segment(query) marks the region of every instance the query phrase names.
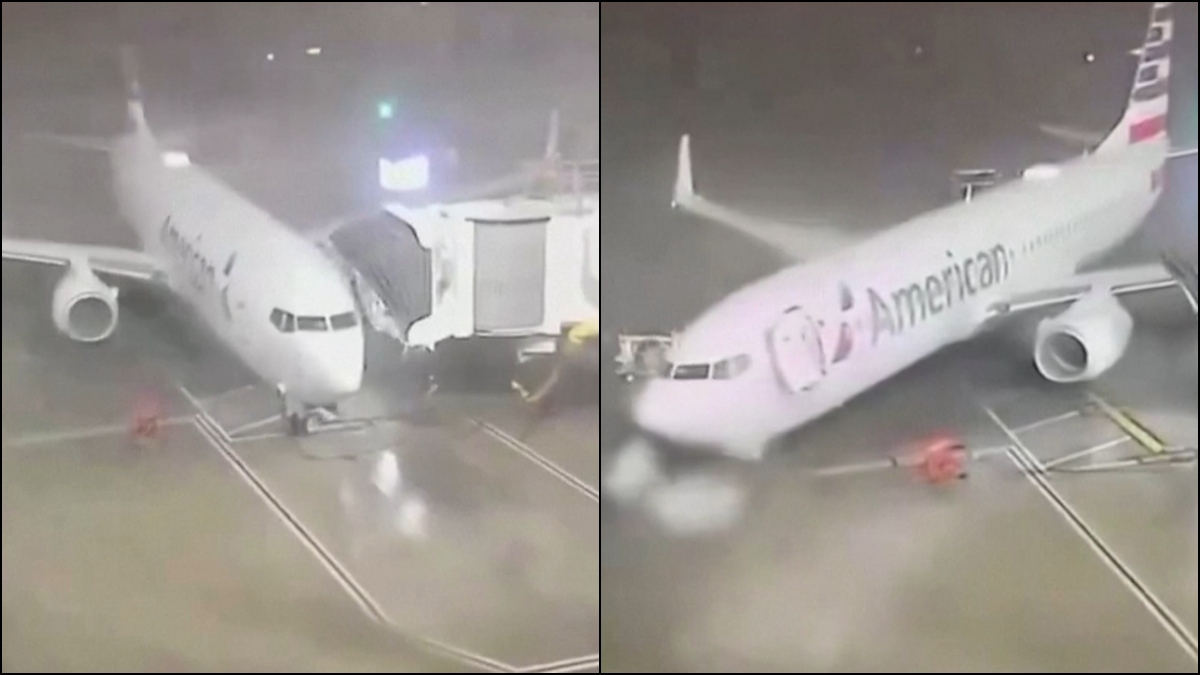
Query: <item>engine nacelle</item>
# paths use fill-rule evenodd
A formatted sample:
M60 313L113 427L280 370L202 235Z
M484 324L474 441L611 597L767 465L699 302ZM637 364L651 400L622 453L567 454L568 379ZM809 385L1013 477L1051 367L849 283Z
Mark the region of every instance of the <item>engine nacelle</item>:
M1127 349L1132 334L1133 318L1114 296L1107 292L1083 297L1059 316L1043 320L1037 328L1035 347L1035 363L1041 374L1049 380L1058 383L1074 383L1094 380L1116 365Z
M58 284L53 295L52 314L55 325L62 334L77 342L86 343L97 343L108 339L115 332L119 319L118 290L108 286L99 280L91 269L85 265L79 264L71 266Z

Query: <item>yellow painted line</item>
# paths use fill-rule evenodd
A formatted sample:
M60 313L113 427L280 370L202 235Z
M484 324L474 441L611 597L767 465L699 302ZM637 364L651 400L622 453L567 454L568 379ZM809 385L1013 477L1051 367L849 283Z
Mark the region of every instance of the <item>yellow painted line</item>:
M1124 432L1147 451L1157 455L1166 453L1170 448L1160 437L1128 413L1114 406L1095 393L1089 392L1088 396L1092 403L1097 406L1098 410L1112 421Z

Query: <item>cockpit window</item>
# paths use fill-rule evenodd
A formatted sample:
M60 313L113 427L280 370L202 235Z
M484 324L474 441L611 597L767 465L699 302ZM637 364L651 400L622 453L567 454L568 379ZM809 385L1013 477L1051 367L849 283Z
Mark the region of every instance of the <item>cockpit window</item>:
M741 355L712 364L689 364L683 365L669 364L663 369L662 378L680 381L700 381L704 380L727 381L737 379L750 370L752 363L751 357L747 355Z
M325 332L329 330L328 322L325 317L315 317L306 316L297 318L297 329L302 332Z
M281 332L285 333L302 332L322 332L347 330L359 326L359 319L357 313L353 312L342 313L331 317L315 316L302 316L298 317L281 309L274 309L270 316L271 323Z
M356 327L358 323L357 313L351 312L340 314L331 317L330 322L331 329L335 331L347 330Z
M287 333L293 333L296 329L296 317L290 313L284 311L280 309L276 309L272 311L270 318L271 322L280 332Z

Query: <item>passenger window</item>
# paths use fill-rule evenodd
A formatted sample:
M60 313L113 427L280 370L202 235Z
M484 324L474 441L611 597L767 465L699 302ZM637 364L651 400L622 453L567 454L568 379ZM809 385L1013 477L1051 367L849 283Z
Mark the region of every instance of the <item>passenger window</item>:
M271 323L279 330L284 333L291 333L296 331L296 318L291 314L279 309L274 309L271 314Z
M325 317L298 317L296 324L298 330L302 332L323 332L328 331L328 323Z
M337 331L345 330L353 328L358 325L358 318L355 312L349 312L333 316L330 320L330 326L332 330Z

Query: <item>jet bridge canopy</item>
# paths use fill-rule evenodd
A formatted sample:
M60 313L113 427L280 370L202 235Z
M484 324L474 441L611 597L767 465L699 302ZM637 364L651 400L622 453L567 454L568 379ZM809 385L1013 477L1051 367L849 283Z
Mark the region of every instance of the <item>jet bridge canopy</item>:
M402 339L407 336L409 328L417 322L431 315L433 307L432 275L433 271L432 252L422 246L414 229L406 222L392 213L382 211L371 216L352 221L338 228L328 238L335 250L379 299L398 328ZM360 300L365 295L359 290Z

